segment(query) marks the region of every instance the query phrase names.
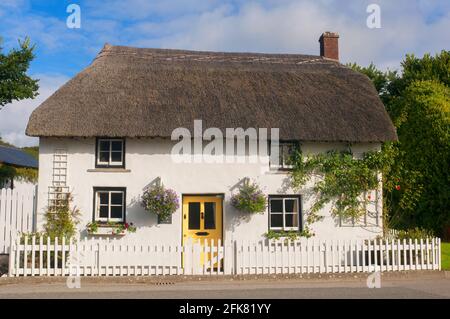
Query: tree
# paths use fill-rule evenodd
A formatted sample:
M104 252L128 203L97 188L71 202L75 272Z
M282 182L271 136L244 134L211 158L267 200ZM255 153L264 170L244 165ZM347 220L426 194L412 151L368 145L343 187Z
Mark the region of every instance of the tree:
M19 41L19 49L13 49L7 54L2 53L2 47L0 47L0 110L7 104L8 104L15 100L19 100L36 97L38 94L38 80L30 78L26 73L29 68L30 64L34 57L34 53L33 53L35 46L30 44L29 38L27 38L23 41Z
M444 51L434 56L427 54L422 58L418 58L413 55L407 55L401 65L402 69L400 73L393 71L380 71L372 64L367 67L363 67L353 64L348 66L368 76L373 82L397 130L399 142L383 146L390 149L395 158L388 174L384 179L385 206L389 225L398 228L404 228L425 227L440 235L445 227L450 225L450 215L447 210L450 205L450 179L449 175L450 159L450 141L449 137L450 119L449 111L450 105L450 51Z
M438 82L428 80L426 81L415 81L408 85L397 103L397 107L402 115L403 122L397 129L400 141L399 147L400 151L396 163L399 167L399 184L406 185L399 191L395 192L396 196L392 203L393 213L391 217L392 223L409 228L413 228L418 226L433 230L438 233L442 231L444 225L450 225L450 215L448 211L450 203L450 87Z
M7 54L2 53L2 47L0 47L0 110L6 105L13 101L36 97L38 94L38 80L32 79L26 74L29 68L30 64L34 57L34 45L30 45L30 41L28 37L23 41L19 41L19 49L13 49ZM0 185L6 181L17 177L29 181L36 181L37 177L37 170L29 168L18 168L4 164L0 164ZM36 151L32 148L26 148L25 151L35 156ZM0 136L0 145L13 147L13 145L3 141Z
M380 95L380 97L385 104L388 104L394 87L394 83L396 84L399 78L397 71L393 71L389 70L385 72L378 70L372 62L368 67L362 67L354 63L347 65L354 70L364 74L370 78Z

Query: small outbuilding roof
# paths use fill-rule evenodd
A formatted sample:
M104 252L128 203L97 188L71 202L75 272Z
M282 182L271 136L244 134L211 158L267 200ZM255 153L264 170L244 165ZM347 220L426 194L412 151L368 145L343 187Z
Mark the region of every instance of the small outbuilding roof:
M4 146L0 146L0 163L3 163L19 167L38 168L38 161L30 155L23 151L19 149L11 147Z
M192 131L195 118L203 120L203 127L232 128L280 128L280 139L311 141L379 142L397 140L396 131L371 81L364 75L354 71L336 61L319 56L287 54L235 53L135 48L131 47L105 45L92 64L64 85L37 108L31 115L26 132L30 136L79 137L109 136L114 137L170 137L173 129L184 126Z

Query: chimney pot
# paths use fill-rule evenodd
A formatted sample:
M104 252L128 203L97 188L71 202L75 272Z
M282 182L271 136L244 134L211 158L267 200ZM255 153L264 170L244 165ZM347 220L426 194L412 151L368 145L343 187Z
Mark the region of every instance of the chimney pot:
M338 61L339 59L339 48L338 41L339 37L338 33L330 32L327 31L322 34L319 39L320 47L320 55L325 58L334 60Z

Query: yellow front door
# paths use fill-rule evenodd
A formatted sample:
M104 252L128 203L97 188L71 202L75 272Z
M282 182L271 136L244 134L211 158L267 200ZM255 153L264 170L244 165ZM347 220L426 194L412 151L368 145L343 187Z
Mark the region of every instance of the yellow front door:
M184 244L190 241L193 243L198 242L203 246L206 240L210 247L213 239L216 246L218 241L222 239L222 197L216 196L183 196L183 244ZM201 264L206 261L209 261L209 257L204 257L202 253L201 260Z

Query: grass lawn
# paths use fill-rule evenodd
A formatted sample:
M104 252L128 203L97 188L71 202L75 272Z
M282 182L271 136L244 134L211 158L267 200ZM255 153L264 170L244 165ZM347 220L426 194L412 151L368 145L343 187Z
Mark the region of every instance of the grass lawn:
M441 268L444 270L450 270L450 243L441 243Z

